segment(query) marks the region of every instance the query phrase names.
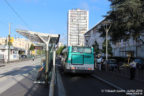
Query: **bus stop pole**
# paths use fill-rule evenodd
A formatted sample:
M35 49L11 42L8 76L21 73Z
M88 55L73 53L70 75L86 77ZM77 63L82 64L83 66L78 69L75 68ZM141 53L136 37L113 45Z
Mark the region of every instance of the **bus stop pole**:
M45 71L45 82L48 83L48 73L49 67L48 69L49 65L49 46L50 38L52 37L48 36L48 40L46 42L41 36L37 35L45 44L46 46L46 54L45 52L46 59L45 57L46 61L46 65L44 66L46 66Z
M49 96L54 96L54 95L55 87L54 89L55 85L55 73L56 75L55 69L56 71L55 66L55 62L56 58L55 49L53 51L53 66L52 73L52 77L51 81L50 86Z
M48 83L48 73L49 67L48 69L49 65L49 45L50 37L48 37L48 41L46 43L45 41L46 47L46 65L45 74L46 78L45 76L45 82Z
M48 43L46 43L46 63L45 76L46 76L45 79L46 83L48 83L48 64L49 60L48 62L49 55L49 52Z

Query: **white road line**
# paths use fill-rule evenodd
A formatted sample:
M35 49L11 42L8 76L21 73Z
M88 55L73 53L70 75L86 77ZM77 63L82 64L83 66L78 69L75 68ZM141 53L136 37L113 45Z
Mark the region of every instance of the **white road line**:
M119 90L125 90L116 85L110 82L105 80L100 77L95 75L90 75L93 77L100 80L101 81L102 81L111 86Z
M9 89L10 87L14 86L17 82L22 80L24 77L20 75L16 75L18 76L10 76L4 77L0 79L0 87L1 85L0 90L0 94L1 94L5 91ZM26 75L25 73L25 76L28 76L28 74Z
M10 75L14 73L13 72L8 74L9 75L3 75L3 74L14 70L15 69L19 69L18 73L19 71L20 73L20 68L27 66L33 66L33 67L37 65L41 65L40 64L39 60L41 59L38 59L34 62L29 62L31 61L23 62L18 62L17 64L11 65L9 66L11 67L8 66L4 68L0 69L1 70L0 73L0 77L2 76L2 78L0 78L0 93L1 94L5 91L7 90L16 84L27 76L33 71L34 73L36 70L36 68L33 68L32 71L26 72L25 74L23 73L24 74L19 73L18 75ZM34 63L36 64L33 64Z
M125 90L120 87L108 81L107 81L100 77L96 75L90 75L93 77L105 83L118 90ZM134 95L129 95L132 96L136 96Z

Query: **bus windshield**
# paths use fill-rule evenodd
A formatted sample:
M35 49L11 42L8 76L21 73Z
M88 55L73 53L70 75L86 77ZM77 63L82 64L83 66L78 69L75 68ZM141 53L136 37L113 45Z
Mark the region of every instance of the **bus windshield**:
M92 51L90 47L73 47L72 50L72 52L76 52L85 53L91 53Z

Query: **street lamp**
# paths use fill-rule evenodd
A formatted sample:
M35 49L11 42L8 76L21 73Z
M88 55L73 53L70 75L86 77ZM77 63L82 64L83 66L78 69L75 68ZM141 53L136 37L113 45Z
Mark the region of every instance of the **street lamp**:
M105 52L106 56L106 62L109 60L108 59L108 33L111 27L111 25L109 21L104 21L104 29L106 33L106 54ZM106 64L106 71L108 66L107 65L107 64L107 62Z
M108 22L104 22L104 28L106 35L106 62L108 59L108 33L111 27L111 24Z

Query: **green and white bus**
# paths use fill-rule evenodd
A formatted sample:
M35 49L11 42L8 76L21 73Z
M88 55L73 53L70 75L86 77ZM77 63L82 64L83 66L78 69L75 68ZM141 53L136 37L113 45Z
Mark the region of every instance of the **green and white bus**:
M94 69L94 55L93 48L91 47L86 47L74 46L71 46L67 47L67 48L63 50L64 58L63 63L63 67L65 72L80 73L93 73Z

